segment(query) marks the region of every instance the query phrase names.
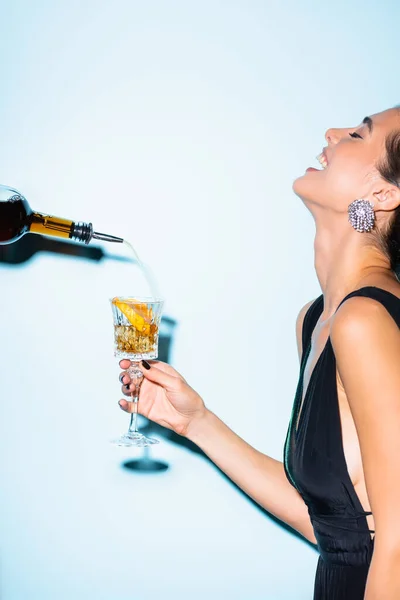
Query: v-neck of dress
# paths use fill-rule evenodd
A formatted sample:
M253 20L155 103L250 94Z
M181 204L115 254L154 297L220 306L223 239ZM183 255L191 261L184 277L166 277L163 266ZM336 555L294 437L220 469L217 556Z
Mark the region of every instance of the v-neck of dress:
M323 357L330 342L330 336L328 336L325 344L312 370L303 399L304 383L304 375L305 369L311 350L311 338L309 343L303 360L300 378L300 385L298 394L298 398L295 422L295 436L297 436L301 426L302 418L308 397L312 389L316 375Z
M305 353L302 358L300 380L295 414L294 431L296 440L301 427L303 414L306 407L308 397L315 383L315 378L324 355L325 354L330 343L330 335L328 335L326 342L312 370L305 393L303 398L304 375L305 367L311 351L312 343L311 336ZM372 288L378 289L400 301L400 298L391 292L377 286L364 286L347 294L341 301L333 314L335 314L343 302L351 295L362 290ZM317 323L324 309L324 299L322 294L316 301L319 299L322 303L322 310L318 316ZM316 323L313 329L315 329Z

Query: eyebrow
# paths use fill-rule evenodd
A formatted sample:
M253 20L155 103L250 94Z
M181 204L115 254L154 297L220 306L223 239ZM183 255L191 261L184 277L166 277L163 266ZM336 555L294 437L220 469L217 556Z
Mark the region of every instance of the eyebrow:
M373 128L373 123L372 119L368 116L367 116L363 119L362 123L367 125L369 130L370 135L372 134Z

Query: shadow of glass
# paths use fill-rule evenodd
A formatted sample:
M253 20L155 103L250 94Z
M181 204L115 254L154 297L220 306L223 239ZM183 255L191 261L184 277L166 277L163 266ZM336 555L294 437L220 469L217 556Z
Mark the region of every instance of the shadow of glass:
M147 474L155 474L162 473L170 469L170 465L166 462L152 459L150 447L144 447L142 457L126 461L121 464L122 469L136 473ZM169 363L171 354L175 330L177 322L169 316L163 316L160 322L158 352L158 360ZM162 431L163 428L152 423L140 415L139 420L139 431L150 430L154 426Z
M123 462L121 465L122 468L129 471L133 471L136 473L144 474L148 474L163 473L169 469L169 464L161 461L152 459L150 455L150 447L143 448L143 456L138 459L134 459Z

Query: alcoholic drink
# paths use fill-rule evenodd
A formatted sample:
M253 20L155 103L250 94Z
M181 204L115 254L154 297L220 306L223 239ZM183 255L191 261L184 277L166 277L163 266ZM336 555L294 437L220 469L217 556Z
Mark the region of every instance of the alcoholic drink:
M115 354L119 359L128 358L131 360L154 359L157 357L157 353L162 302L154 299L143 299L139 300L134 298L116 297L111 300L114 319L114 332Z
M27 233L43 234L49 236L74 240L88 244L93 239L97 239L110 242L122 243L124 239L96 232L93 229L92 223L76 222L71 220L52 216L33 211L27 201L21 193L14 189L0 185L0 243L1 245L15 242Z

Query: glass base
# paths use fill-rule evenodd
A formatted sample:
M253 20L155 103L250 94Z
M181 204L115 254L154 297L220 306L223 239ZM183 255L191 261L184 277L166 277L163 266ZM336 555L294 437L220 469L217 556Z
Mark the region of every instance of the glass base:
M131 447L145 447L160 443L159 440L152 438L147 437L139 432L129 432L125 434L116 439L111 440L111 444L118 446Z
M157 359L158 353L154 350L148 352L142 353L124 352L117 349L114 351L114 355L119 361L123 359L127 359L133 362L139 362L144 359L145 360L152 360Z

